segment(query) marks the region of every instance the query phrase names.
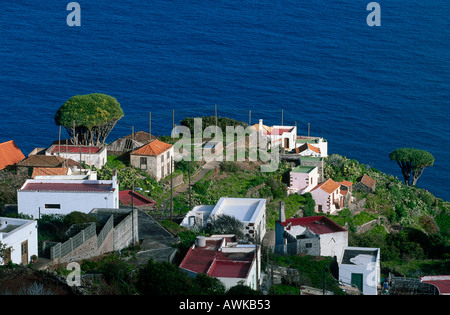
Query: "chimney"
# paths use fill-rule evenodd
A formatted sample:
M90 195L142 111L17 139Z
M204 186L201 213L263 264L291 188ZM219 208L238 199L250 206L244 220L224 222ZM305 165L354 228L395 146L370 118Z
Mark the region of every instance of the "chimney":
M119 188L117 174L117 169L113 169L112 180L112 185L113 189L117 189Z
M259 119L259 133L262 134L263 132L263 119Z
M279 216L279 218L280 222L284 222L286 221L285 214L285 206L284 202L280 201Z

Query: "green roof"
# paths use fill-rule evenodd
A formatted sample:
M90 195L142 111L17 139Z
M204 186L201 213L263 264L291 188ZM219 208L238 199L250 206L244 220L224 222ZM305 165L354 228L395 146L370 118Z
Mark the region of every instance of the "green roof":
M315 157L307 156L304 156L300 157L300 160L303 161L319 161L324 158L322 157Z
M298 166L294 168L291 172L300 173L308 173L312 171L315 167L316 166Z
M316 139L296 139L296 143L318 143L318 140Z

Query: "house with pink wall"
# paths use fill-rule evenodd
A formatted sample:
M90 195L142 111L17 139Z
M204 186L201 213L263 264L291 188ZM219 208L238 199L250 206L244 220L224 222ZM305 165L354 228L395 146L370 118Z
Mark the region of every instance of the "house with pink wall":
M321 213L321 212L325 213L334 214L342 209L344 205L344 199L341 193L341 183L336 182L331 179L324 182L319 184L311 190L312 196L316 204L315 211Z
M288 188L288 193L291 194L295 193L302 194L309 192L318 185L319 177L318 168L315 166L301 166L301 165L294 168L290 173L290 185Z

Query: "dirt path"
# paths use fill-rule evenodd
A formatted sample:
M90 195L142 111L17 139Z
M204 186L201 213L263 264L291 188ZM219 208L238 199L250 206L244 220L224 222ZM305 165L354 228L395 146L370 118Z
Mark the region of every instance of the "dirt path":
M215 168L219 167L220 163L220 162L216 161L213 161L206 163L201 167L200 171L197 172L196 175L191 176L190 186L192 187L193 185L205 177L210 171L215 169ZM185 182L181 185L173 189L173 198L181 194L187 193L189 189L189 181L187 178ZM164 200L161 204L161 208L164 209L168 208L170 203L170 196Z

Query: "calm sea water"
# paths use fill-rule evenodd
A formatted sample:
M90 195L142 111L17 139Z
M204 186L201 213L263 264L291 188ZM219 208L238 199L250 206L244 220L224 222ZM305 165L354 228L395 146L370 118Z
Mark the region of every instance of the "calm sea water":
M417 184L450 201L449 140L450 27L449 23L450 3L445 0L378 1L381 7L381 27L369 27L366 23L368 0L314 1L289 0L277 1L258 0L194 1L169 0L135 1L114 0L78 1L81 6L81 27L68 27L66 23L68 0L17 1L1 0L0 5L0 126L0 142L14 139L26 155L35 147L45 147L58 137L58 129L53 120L56 110L72 95L101 92L114 96L120 102L125 114L108 138L110 142L135 130L149 130L149 111L152 115L152 134L170 134L173 109L176 123L186 116L212 115L217 104L218 114L248 122L251 109L251 123L256 123L260 117L268 125L281 123L282 115L284 125L297 125L300 133L306 134L310 122L311 134L325 137L329 142L329 153L338 153L399 177L401 173L395 162L389 161L388 154L396 148L406 146L428 150L436 158L435 167L427 168Z

